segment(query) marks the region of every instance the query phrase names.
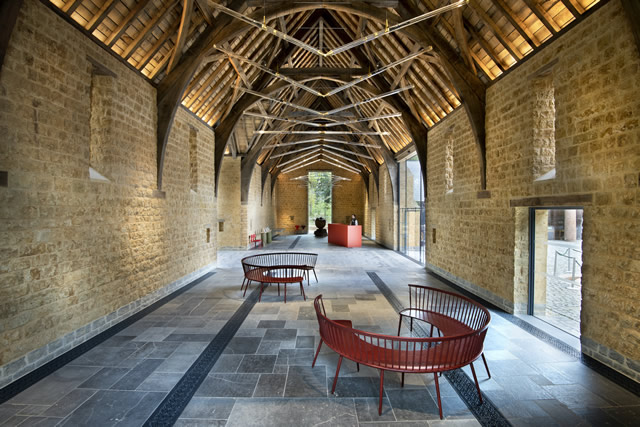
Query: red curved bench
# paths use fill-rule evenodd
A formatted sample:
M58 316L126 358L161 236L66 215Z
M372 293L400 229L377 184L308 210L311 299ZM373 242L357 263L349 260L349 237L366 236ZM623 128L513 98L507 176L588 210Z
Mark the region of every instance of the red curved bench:
M453 336L468 333L478 326L479 319L475 317L477 304L464 296L444 290L420 285L409 284L409 308L399 311L398 337L400 333L403 317L410 317L410 331L413 331L413 320L417 319L431 325L429 336L433 336L434 327L440 336ZM481 356L489 379L491 375L483 352Z
M278 284L278 295L280 295L280 284L284 284L284 302L286 303L287 292L286 285L289 284L299 283L301 293L306 301L306 296L304 292L303 283L304 278L309 278L309 271L315 272L315 265L318 254L293 252L273 252L249 256L242 259L242 263L244 274L244 278L241 287L241 291L244 287L244 296L251 282L258 282L261 284L259 301L261 301L261 297L264 290L265 284Z
M434 373L440 418L443 418L438 378L438 373L456 369L470 365L481 402L482 397L472 362L476 360L483 352L483 344L490 320L490 315L487 309L469 300L475 308L471 310L475 314L464 318L470 321L471 331L454 336L419 338L393 336L364 332L343 323L329 319L323 312L322 294L314 299L314 305L318 321L321 340L316 353L316 359L323 342L340 355L331 393L334 393L343 357L380 370L379 414L381 414L384 376L384 371L402 372L402 384L404 384L404 373Z

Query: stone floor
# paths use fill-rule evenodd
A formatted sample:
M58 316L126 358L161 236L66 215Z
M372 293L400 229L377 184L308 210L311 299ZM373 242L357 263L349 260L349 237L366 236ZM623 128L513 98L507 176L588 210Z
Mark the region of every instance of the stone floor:
M419 265L398 254L364 240L362 249L328 246L325 240L306 235L281 237L266 248L249 252L288 250L297 237L301 237L293 250L319 253L317 270L319 281L306 288L306 302L292 286L285 305L274 288L267 289L261 301L255 305L194 394L177 421L177 426L316 426L368 426L471 426L480 424L444 375L440 381L445 420L439 420L432 375L407 375L405 387L400 387L399 375L386 374L383 415L377 414L378 371L362 366L359 373L352 361L343 362L335 395L329 393L338 357L325 345L314 368L310 367L319 336L311 299L321 293L325 298L328 317L353 320L354 326L371 332L396 334L398 315L366 273L374 271L403 303L408 303L407 283L416 283L447 288ZM62 425L67 426L138 426L144 423L242 304L240 259L247 251L220 251L215 274L0 406L0 426ZM477 364L481 390L512 425L636 425L640 415L640 398L603 378L572 357L534 337L495 313L484 345L492 376L489 380L481 364Z

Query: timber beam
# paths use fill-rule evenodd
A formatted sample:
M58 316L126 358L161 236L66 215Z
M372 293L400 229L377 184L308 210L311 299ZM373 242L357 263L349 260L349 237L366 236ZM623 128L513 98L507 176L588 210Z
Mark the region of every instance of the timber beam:
M16 23L23 1L24 0L0 0L0 72L1 72L4 60L12 32Z
M640 2L637 0L621 0L624 9L629 21L631 25L631 29L636 43L637 48L640 54Z
M424 21L414 25L418 37L417 42L421 42L425 45L432 45L434 49L439 55L443 66L449 75L453 84L461 97L463 105L468 116L478 152L480 168L480 181L482 190L486 190L486 149L485 140L486 136L485 125L485 108L486 86L480 79L467 68L462 58L440 34ZM408 0L400 0L397 10L402 18L407 19L418 14L418 9Z

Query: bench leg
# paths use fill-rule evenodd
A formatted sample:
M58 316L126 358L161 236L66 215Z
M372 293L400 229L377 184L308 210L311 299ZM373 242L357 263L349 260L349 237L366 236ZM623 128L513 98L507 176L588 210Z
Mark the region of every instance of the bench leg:
M312 364L312 368L314 367L318 356L323 342L322 338L321 337L319 344L314 358Z
M482 353L482 357L487 373L489 378L491 378L491 376L486 359L484 353Z
M412 333L413 327L413 317L411 317L410 320L410 330Z
M247 281L243 295L243 297L246 296L246 293L248 289L249 283L250 285L251 280L247 280Z
M404 387L404 382L405 374L403 371L401 374L401 387Z
M246 277L244 278L243 279L241 286L241 291L243 290L246 280L247 280Z
M380 383L379 402L379 415L381 415L382 405L383 391L384 371L385 370L380 370Z
M315 268L313 268L314 275L316 279L317 284L318 282L318 280L317 275L315 271Z
M438 375L437 373L434 373L435 382L437 394L437 400L439 411L440 419L443 419L443 416L441 402L440 392L439 388Z
M335 390L339 373L343 357L342 354L339 358L339 359L335 375L331 392L333 394Z
M284 302L286 305L287 295L287 285L286 283L282 284L284 285Z
M280 286L279 288L280 284L280 283L277 284L278 288L278 296L280 296ZM285 286L286 288L286 285Z
M473 376L478 393L479 397L480 403L482 403L482 395L480 390L479 385L475 371L474 366L472 361L470 364L470 365Z
M300 286L301 292L303 296L304 301L306 301L306 295L304 291L303 282L300 282Z
M264 287L264 283L262 282L260 282L260 289L259 302L261 302L261 298L263 291Z
M403 318L403 315L402 314L398 315L400 316L398 328L398 332L397 335L400 336L400 332Z

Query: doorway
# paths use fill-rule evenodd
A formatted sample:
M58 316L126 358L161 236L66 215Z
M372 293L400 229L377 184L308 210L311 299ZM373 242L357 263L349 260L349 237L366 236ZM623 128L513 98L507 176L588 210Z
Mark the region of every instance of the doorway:
M580 337L581 286L583 212L581 208L566 208L530 208L530 265L528 313L576 337Z
M327 224L332 222L332 172L320 171L310 171L308 174L308 207L309 217L308 222L309 226L308 229L310 233L315 228L315 219L321 217L326 220Z
M426 222L424 188L420 163L417 156L413 157L399 164L400 209L399 210L399 225L400 240L399 250L407 256L423 264L425 263L425 232Z

